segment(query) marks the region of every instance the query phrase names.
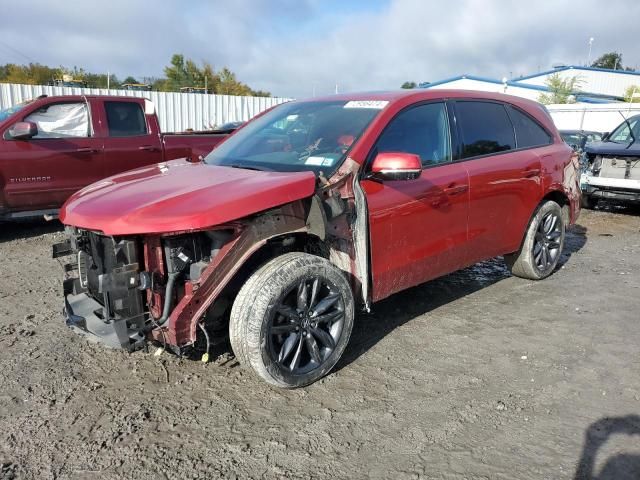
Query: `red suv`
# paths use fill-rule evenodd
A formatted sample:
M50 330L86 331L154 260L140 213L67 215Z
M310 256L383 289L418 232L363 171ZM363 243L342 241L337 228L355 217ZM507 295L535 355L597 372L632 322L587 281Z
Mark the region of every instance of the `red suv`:
M562 140L545 109L535 102L503 95L468 91L415 90L398 92L343 95L284 104L257 117L218 146L201 162L171 161L113 176L83 189L68 200L59 215L70 231L70 240L54 247L54 256L74 254L64 282L65 310L68 326L114 347L137 349L149 338L180 354L201 338L204 346L228 336L237 358L270 384L295 388L312 383L331 370L347 346L357 308L369 309L371 304L395 293L488 258L502 255L514 275L537 281L552 274L562 252L566 226L577 218L580 198L576 157Z

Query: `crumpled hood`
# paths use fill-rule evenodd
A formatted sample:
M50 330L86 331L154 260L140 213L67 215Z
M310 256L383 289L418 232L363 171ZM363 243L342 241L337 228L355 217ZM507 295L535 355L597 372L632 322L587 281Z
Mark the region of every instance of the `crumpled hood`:
M585 147L585 151L590 154L601 155L637 156L640 156L640 142L635 142L628 147L628 143L619 143L608 141L603 142L594 142L589 144Z
M107 235L118 235L173 232L200 229L225 223L297 200L311 196L315 189L315 175L311 172L277 173L208 165L204 163L193 163L181 159L134 170L102 180L86 187L69 198L60 211L60 219L64 224L103 232Z

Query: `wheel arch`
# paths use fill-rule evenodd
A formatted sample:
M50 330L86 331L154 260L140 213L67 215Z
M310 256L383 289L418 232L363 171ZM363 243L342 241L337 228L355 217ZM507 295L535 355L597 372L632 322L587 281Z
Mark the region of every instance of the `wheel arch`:
M239 226L236 235L223 247L218 255L205 270L202 275L203 281L183 297L174 308L168 320L166 330L156 329L150 333L155 340L162 340L164 336L169 343L179 346L184 346L195 342L199 322L210 308L218 307L217 303L223 298L232 300L244 281L265 262L276 256L293 251L300 251L326 258L334 263L330 257L331 248L323 238L325 234L324 219L313 218L313 207L303 202L295 202L260 215L243 226Z
M563 218L565 225L569 225L571 222L571 203L569 198L566 193L558 189L547 192L545 196L541 200L537 206L531 218L533 218L533 216L537 210L544 202L549 200L554 201L559 204L562 210L563 214Z
M551 200L559 204L562 210L565 226L570 224L571 204L569 198L562 190L554 189L546 193L535 206L526 224L525 228L521 234L520 241L518 245L518 249L522 248L523 242L525 241L527 230L533 219L542 205L547 201Z

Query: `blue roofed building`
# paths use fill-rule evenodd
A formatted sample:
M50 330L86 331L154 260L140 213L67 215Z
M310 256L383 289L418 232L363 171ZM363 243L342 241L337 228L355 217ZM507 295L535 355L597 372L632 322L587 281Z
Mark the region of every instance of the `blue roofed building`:
M430 83L423 83L418 86L423 88L444 89L462 89L499 92L535 100L539 99L540 94L550 91L546 85L550 76L557 75L564 79L573 77L577 77L580 89L573 93L578 103L608 103L622 101L626 90L631 86L640 86L640 72L636 72L575 66L561 66L556 68L538 73L510 80L506 79L496 79L473 75L462 75Z

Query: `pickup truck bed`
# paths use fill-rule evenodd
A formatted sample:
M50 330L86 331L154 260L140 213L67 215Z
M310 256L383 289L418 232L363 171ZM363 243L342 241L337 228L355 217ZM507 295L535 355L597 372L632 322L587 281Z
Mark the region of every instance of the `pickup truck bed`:
M0 220L55 213L72 193L92 183L115 174L147 165L180 158L197 158L207 154L231 132L219 131L162 134L160 130L154 106L148 99L108 96L66 96L48 97L44 96L0 112Z

